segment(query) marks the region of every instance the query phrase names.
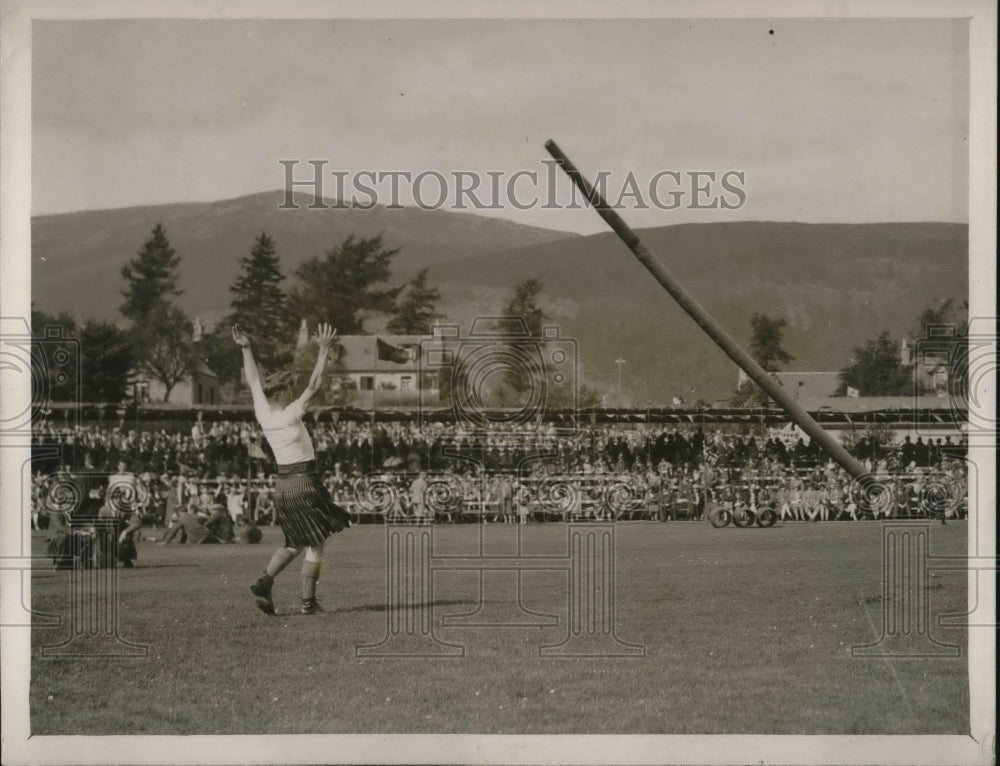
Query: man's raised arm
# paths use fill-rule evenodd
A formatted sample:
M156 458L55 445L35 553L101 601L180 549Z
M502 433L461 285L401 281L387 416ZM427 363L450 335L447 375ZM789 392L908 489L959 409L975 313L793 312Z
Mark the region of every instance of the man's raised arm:
M318 348L318 354L315 366L305 390L300 398L303 408L309 401L322 387L323 377L331 343L336 334L336 330L326 323L322 323L318 326L315 338Z
M255 409L258 415L269 412L268 402L264 393L259 371L252 351L250 337L240 330L238 325L234 325L232 332L234 341L242 348L244 367L244 371L253 399Z

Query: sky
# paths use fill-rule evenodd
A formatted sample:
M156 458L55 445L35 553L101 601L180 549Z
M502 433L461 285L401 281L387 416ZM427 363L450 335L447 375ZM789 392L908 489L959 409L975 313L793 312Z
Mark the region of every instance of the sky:
M605 228L594 213L544 201L568 202L569 184L559 176L556 196L547 196L544 141L552 137L587 176L608 172L607 196L615 203L632 173L639 193L623 199L625 220L638 227L697 221L776 220L835 222L968 220L968 27L962 20L697 20L649 19L600 21L436 20L155 20L34 22L32 44L32 215L173 202L219 200L285 186L284 160L297 160L296 179L311 177L310 160L324 161L324 193L336 197L332 170L342 171L349 194L360 172L441 172L447 185L425 178L420 201L451 207L456 197L455 171L469 171L482 180L479 198L500 208L476 211L534 225L590 234ZM519 170L539 173L538 183L522 175L509 195L505 186ZM413 205L412 184L401 180L398 202ZM501 179L500 195L489 195L489 172ZM379 203L390 203L388 181L376 187Z

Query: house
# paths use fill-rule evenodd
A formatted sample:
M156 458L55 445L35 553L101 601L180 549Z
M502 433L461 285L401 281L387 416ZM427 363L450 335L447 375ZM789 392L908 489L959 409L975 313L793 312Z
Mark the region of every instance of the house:
M429 340L426 336L385 334L376 336L358 335L336 336L337 355L331 373L340 377L355 393L353 405L363 407L415 404L422 394L436 395L438 388L438 374L421 371L420 358L421 343Z
M944 397L948 395L949 374L951 363L951 354L945 337L944 342L924 341L911 345L905 338L900 344L900 360L903 365L912 366L915 384L919 391L928 392L933 396Z
M199 360L193 369L171 388L167 403L186 406L207 404L212 405L221 403L219 378L205 363ZM162 382L144 373L132 371L128 377L129 398L140 404L164 402L166 388Z

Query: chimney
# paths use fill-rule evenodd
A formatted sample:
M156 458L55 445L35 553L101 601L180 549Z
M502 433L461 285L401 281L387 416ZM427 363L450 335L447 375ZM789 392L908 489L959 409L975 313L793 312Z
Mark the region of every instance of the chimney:
M306 319L303 318L301 322L296 341L296 350L300 350L307 345L309 334Z

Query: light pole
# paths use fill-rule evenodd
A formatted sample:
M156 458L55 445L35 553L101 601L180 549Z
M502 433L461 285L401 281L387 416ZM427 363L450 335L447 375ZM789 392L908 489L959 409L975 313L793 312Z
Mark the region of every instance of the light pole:
M617 403L617 407L620 409L622 405L622 367L626 360L623 358L619 358L614 361L618 367L618 380Z

